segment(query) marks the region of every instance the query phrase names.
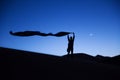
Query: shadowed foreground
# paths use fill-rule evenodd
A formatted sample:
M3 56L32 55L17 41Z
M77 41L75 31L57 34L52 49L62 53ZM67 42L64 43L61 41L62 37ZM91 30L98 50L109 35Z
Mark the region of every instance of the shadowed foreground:
M120 78L120 66L118 60L120 60L120 56L114 57L113 58L107 57L98 56L94 57L86 54L75 54L71 57L66 55L61 57L57 56L43 54L41 53L37 53L25 51L12 49L4 48L0 47L0 80L38 80L119 80ZM112 63L115 62L117 63Z

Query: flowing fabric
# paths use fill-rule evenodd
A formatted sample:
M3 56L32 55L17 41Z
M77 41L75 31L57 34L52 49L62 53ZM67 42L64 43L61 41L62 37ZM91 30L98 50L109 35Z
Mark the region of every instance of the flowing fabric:
M29 36L36 36L34 35L41 36L45 36L43 37L48 36L53 36L60 37L65 36L71 33L72 32L62 32L64 31L60 32L56 33L57 34L49 33L44 33L37 31L30 31L18 32L14 32L10 31L9 33L12 35L16 36L20 36L24 37Z

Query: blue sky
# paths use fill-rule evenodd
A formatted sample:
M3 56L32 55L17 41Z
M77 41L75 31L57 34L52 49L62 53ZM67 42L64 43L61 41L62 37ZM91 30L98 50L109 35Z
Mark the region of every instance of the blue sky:
M51 32L54 33L61 31L75 32L76 36L75 40L74 51L76 53L86 53L94 56L98 54L100 55L109 56L114 56L120 54L120 35L119 37L120 31L120 1L118 0L1 0L0 3L0 38L1 38L0 42L0 46L3 47L13 48L18 49L36 52L40 52L48 54L57 55L61 56L66 54L67 44L67 38L66 36L62 37L50 37L52 36L46 37L35 36L27 37L16 37L9 34L9 31L13 30L13 32L30 30L33 31L39 31L47 33Z

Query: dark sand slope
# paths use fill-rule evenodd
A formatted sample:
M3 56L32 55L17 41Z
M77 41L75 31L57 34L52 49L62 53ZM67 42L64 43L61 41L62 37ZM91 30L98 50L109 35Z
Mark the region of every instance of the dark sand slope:
M60 57L58 56L48 55L40 53L37 53L25 51L12 49L4 48L0 47L0 80L120 80L120 66L116 65L109 64L100 62L96 62L98 61L93 57L85 54L78 54L80 55L75 54L72 58L69 56L64 56Z

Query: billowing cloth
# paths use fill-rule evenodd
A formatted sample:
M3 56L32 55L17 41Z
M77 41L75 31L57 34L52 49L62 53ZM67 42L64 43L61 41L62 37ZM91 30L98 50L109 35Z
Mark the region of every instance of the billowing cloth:
M62 32L64 31L60 32L56 33L57 34L49 33L44 33L37 31L30 31L18 32L14 32L10 31L9 33L12 35L16 36L20 36L24 37L29 36L36 36L34 35L41 36L45 36L43 37L48 36L53 36L60 37L70 34L72 32Z

